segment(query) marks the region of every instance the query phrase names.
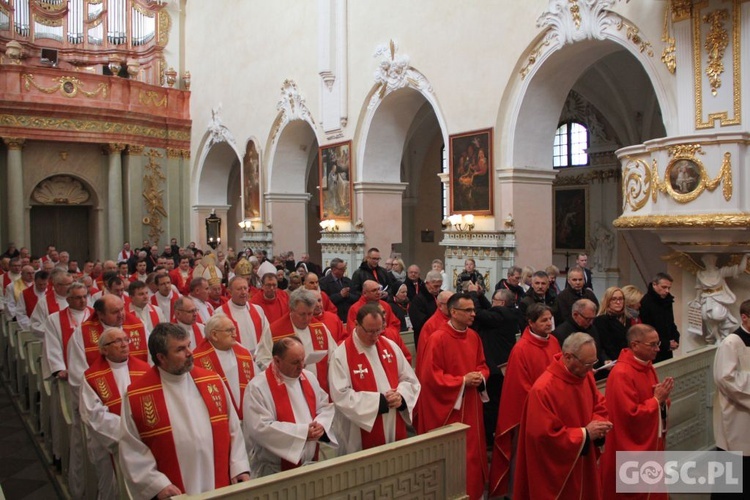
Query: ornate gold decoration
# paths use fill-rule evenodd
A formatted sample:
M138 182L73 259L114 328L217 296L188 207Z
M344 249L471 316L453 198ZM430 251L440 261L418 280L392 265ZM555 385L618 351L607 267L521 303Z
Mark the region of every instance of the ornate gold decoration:
M0 125L7 127L41 130L60 130L76 132L88 132L102 134L124 134L146 138L167 140L181 142L190 142L190 131L163 127L152 127L136 125L129 123L114 122L106 120L81 120L65 118L42 118L30 115L0 114Z
M167 158L172 159L179 158L182 156L182 152L180 149L172 148L167 148L166 150L167 154Z
M42 10L47 11L53 13L59 12L65 10L67 10L68 6L67 2L61 2L57 3L45 2L38 0L34 0L33 6Z
M711 27L706 37L705 48L708 58L708 63L705 72L708 77L711 88L712 95L716 96L719 88L721 87L721 75L724 71L723 57L729 42L729 37L724 25L729 15L727 9L720 9L703 16L703 22L710 24Z
M103 148L104 153L108 155L119 153L120 153L125 149L126 145L121 143L108 143L110 144L106 144Z
M635 160L629 159L624 168L623 173L623 184L622 182L624 205L629 206L632 211L637 211L644 207L648 201L652 186L651 171L647 162L640 159Z
M161 47L166 47L169 41L169 33L171 26L171 18L166 10L159 10L157 17L157 34L156 43Z
M720 126L741 125L741 92L740 39L740 8L741 0L733 0L732 17L732 48L733 80L733 118L729 119L729 111L709 113L706 122L703 121L703 84L701 38L702 18L699 14L699 6L695 6L696 11L693 16L693 48L694 70L694 83L696 108L695 125L696 129L707 129L715 127L715 121L719 120ZM706 40L707 47L709 38L707 35Z
M666 44L662 52L661 60L665 65L671 74L675 74L676 70L676 45L675 38L671 36L669 29L669 14L670 8L665 9L662 37L660 40Z
M158 241L163 232L162 225L162 217L168 217L167 213L164 207L164 202L163 197L164 191L161 187L162 181L166 180L160 165L155 159L164 157L156 149L150 149L145 155L149 157L149 161L145 168L147 173L144 175L143 182L144 188L143 195L149 217L143 219L143 223L150 226L149 235L152 241Z
M45 26L54 27L61 27L63 24L63 18L57 19L52 19L42 16L34 14L33 16L34 22Z
M573 20L577 30L580 29L581 23L581 19L580 8L578 4L578 0L568 0L569 4L570 4L569 9Z
M692 11L692 6L693 0L671 0L670 4L671 8L672 16L672 21L677 22L689 19L691 15Z
M87 202L90 198L90 194L80 181L68 176L57 175L44 180L36 187L32 193L32 199L40 204L49 205L79 205Z
M185 159L189 160L191 156L191 153L189 149L185 149L187 150L182 150L181 152L183 159Z
M167 98L166 94L162 95L154 91L145 91L139 90L139 102L145 106L151 105L157 107L167 107Z
M626 27L626 35L627 39L632 41L638 47L640 52L645 53L650 57L654 56L653 48L650 42L644 40L640 34L639 29L621 19L615 28L619 31L624 27Z
M537 61L543 49L550 44L550 40L546 37L538 46L529 54L527 62L521 69L519 72L523 81L533 66Z
M83 82L76 77L72 76L63 76L52 80L58 82L57 84L46 88L39 85L35 82L33 74L23 74L22 77L26 91L30 91L32 86L43 93L52 94L59 91L65 96L71 98L76 97L79 92L89 98L94 97L101 93L103 98L107 98L108 86L104 83L100 83L94 91L87 91L83 89Z
M142 413L144 422L150 427L154 427L159 421L159 416L156 407L153 395L151 394L147 394L142 397Z
M22 150L25 142L24 138L5 137L3 140L9 150Z
M144 145L130 144L127 149L127 154L132 155L142 155L144 150Z
M688 203L699 197L705 189L712 193L723 181L723 196L727 202L732 198L733 185L731 167L731 154L727 152L717 177L709 180L705 167L696 155L704 153L699 144L684 144L668 147L668 153L672 158L666 169L663 182L659 180L658 167L657 163L654 159L652 170L652 176L653 182L652 191L652 199L655 203L657 191L668 194L679 203ZM698 175L697 183L693 188L686 192L676 189L673 181L676 169L693 170L698 170L692 173Z
M750 225L750 214L746 213L736 213L732 214L715 214L665 216L661 215L639 216L622 216L614 221L613 225L618 228L694 228L703 228L707 227L724 228L744 228Z
M112 397L112 393L110 391L107 383L104 377L98 377L96 381L97 386L99 391L99 394L104 402L108 401Z
M219 412L223 412L222 396L218 387L214 384L207 384L207 390L213 401L216 407Z

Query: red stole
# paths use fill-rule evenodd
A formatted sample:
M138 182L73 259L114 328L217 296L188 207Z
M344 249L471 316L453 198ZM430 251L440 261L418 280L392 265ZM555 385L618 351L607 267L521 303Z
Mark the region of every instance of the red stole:
M61 328L62 344L64 362L67 368L67 349L69 341L77 325L73 325L71 321L70 312L69 307L59 312L59 319ZM87 307L89 318L94 312L91 307Z
M173 317L175 306L175 304L179 297L179 295L172 290L170 300L170 309L168 317L168 322ZM155 294L151 296L151 303L156 307L160 307L156 295L160 292L156 292Z
M36 289L34 285L30 286L22 292L22 293L26 310L26 315L30 318L38 302L39 298L36 293Z
M5 289L11 282L10 272L9 272L2 274L3 279L2 286L3 293Z
M328 351L329 347L328 340L328 335L325 326L321 323L310 323L308 326L310 334L310 340L314 351ZM271 325L272 341L275 342L282 338L295 335L295 329L288 314L276 321ZM317 379L321 387L327 394L329 393L328 374L328 355L315 364L316 369Z
M366 355L358 352L352 335L344 341L346 352L347 362L351 373L350 378L353 389L358 392L371 392L380 393L373 370ZM377 352L391 389L395 390L398 386L399 380L398 367L395 354L391 346L384 338L380 337L376 344ZM386 444L382 415L378 414L370 432L361 429L362 448L367 449L381 445ZM405 422L397 414L395 439L400 440L406 438L406 429Z
M149 314L150 320L151 320L152 328L156 326L160 322L158 314L154 307L159 307L157 306L151 307L151 304L147 304L146 307ZM135 321L141 322L145 330L145 326L140 319L132 307L128 304L128 313L131 314L135 317Z
M277 420L281 422L296 423L291 403L286 386L282 379L274 371L274 366L272 363L265 371L267 382L275 405ZM316 401L316 396L313 388L303 372L299 378L303 394L307 403L311 418L314 422L315 419L317 406ZM294 464L281 458L281 469L282 471L300 467L300 463ZM316 448L314 460L318 460L319 443L316 443Z
M235 356L237 360L239 381L240 397L240 401L235 401L234 396L231 390L229 392L231 399L240 419L242 419L243 413L243 408L242 404L244 396L245 389L250 380L255 376L254 370L253 357L249 351L237 342L232 347ZM229 388L229 384L215 349L208 339L204 339L193 352L194 361L201 364L205 369L217 373Z
M111 413L121 416L121 410L122 396L119 391L110 365L104 356L99 356L84 373L85 379ZM146 373L151 368L148 364L130 355L127 365L130 376L131 383L138 378Z
M248 309L255 331L256 337L256 344L257 342L259 345L262 334L262 321L260 315L251 303L246 303L245 307ZM236 321L233 317L229 303L231 302L229 300L220 307L227 317L232 320L237 332L237 341L241 343L241 334L240 329Z
M48 290L45 295L46 300L48 309L48 316L60 310L59 304L57 303L54 290Z
M144 328L142 323L131 312L125 315L125 321L121 328L131 338L130 356L141 360L147 363L148 355L148 351ZM100 337L104 330L104 326L101 323L95 311L81 326L82 339L87 363L90 366L100 355L98 343Z
M150 449L156 461L157 469L167 476L169 480L184 493L185 489L176 452L170 419L166 404L159 371L157 367L153 367L144 375L129 386L127 393L133 419L141 439ZM195 366L189 373L202 397L210 418L214 449L214 463L215 489L230 485L229 459L231 448L228 409L223 383L217 374Z

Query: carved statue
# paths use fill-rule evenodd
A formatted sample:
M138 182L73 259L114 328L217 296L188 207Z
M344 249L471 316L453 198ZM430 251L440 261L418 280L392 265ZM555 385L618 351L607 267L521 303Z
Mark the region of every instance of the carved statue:
M611 267L611 261L614 248L614 234L606 228L601 222L597 222L593 237L590 242L593 252L591 266L599 271L604 271Z
M687 254L681 253L674 262L681 267L696 275L696 295L694 300L689 303L691 307L700 308L703 325L703 333L705 341L712 344L721 340L739 327L739 322L730 312L728 307L736 302L736 297L726 283L725 278L737 278L741 272L747 271L748 254L744 255L736 265L728 265L720 268L716 266L717 258L716 254L705 254L701 259L705 267L701 266L693 261Z

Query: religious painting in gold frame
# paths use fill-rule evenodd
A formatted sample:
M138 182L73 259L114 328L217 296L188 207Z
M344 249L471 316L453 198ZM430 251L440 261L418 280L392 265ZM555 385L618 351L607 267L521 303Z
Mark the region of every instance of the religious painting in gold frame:
M450 213L455 214L493 215L493 168L492 161L493 131L491 128L449 136L450 146Z
M694 157L683 157L677 156L671 160L666 169L664 181L664 184L669 195L676 201L680 203L687 203L697 198L706 187L706 174L705 169L701 161Z
M554 188L553 195L554 247L556 252L584 252L589 238L588 186L563 186Z
M321 219L352 220L352 202L353 196L352 175L352 140L320 147L318 156L319 162L320 208Z
M260 158L258 149L254 141L250 140L247 144L246 151L242 161L243 165L242 176L242 180L243 211L245 219L258 219L261 217L260 208Z

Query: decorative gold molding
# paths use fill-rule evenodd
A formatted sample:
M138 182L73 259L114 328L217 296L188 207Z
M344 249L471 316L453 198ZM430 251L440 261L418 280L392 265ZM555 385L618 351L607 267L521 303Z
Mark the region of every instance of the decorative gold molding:
M690 19L692 11L692 0L671 0L670 4L672 16L672 21L677 22L685 20Z
M537 61L543 49L550 44L550 40L546 37L538 46L529 54L527 62L521 69L519 72L523 81L531 69Z
M4 137L3 141L8 149L9 150L22 150L25 142L25 138Z
M160 94L154 91L150 91L144 92L141 90L139 90L139 102L145 106L151 105L157 107L167 107L167 94Z
M145 201L146 209L149 215L143 218L143 224L150 226L149 235L152 241L158 241L163 232L162 223L162 218L167 218L168 216L164 206L164 190L160 188L162 183L166 178L162 171L161 166L156 160L164 156L155 149L149 149L146 155L149 159L148 163L145 167L146 172L143 178L143 197Z
M623 191L623 197L625 205L630 207L632 211L637 211L644 207L648 201L652 188L651 169L646 161L639 159L635 160L629 159L624 168L623 173L623 181L622 185ZM642 176L640 170L644 171Z
M103 150L105 154L110 155L120 153L125 149L126 145L121 143L109 143L103 146Z
M189 160L191 157L191 151L188 149L186 149L181 151L183 159Z
M722 228L744 228L750 225L750 214L746 213L736 213L734 214L711 214L667 216L661 215L637 216L621 216L613 222L614 227L626 229L639 228L703 228L707 227Z
M33 18L34 22L45 26L52 27L62 27L63 23L63 18L57 19L51 19L34 13Z
M186 142L190 141L190 131L164 127L152 127L136 125L128 123L122 123L105 120L86 120L62 118L41 118L36 116L8 114L0 114L0 126L26 129L47 130L51 131L60 130L74 132L87 132L103 134L125 134L147 138Z
M59 91L64 96L70 98L74 98L80 93L89 98L94 97L101 93L103 98L106 98L108 93L108 86L104 83L100 83L94 91L87 91L83 89L83 82L75 76L64 76L54 79L58 84L50 87L42 87L34 81L34 75L30 74L21 74L24 81L24 87L26 91L30 91L32 86L43 93L52 94Z
M675 38L671 36L669 27L670 9L666 8L664 16L663 31L661 41L666 44L662 52L661 60L665 65L667 69L671 74L675 74L676 70L676 43Z
M158 12L157 19L157 33L156 42L158 46L162 47L166 47L169 41L169 33L171 26L171 19L168 12L163 9Z
M697 154L705 154L699 144L684 144L668 147L668 153L672 158L666 168L663 181L660 181L657 160L653 161L651 174L652 184L651 193L653 202L656 202L657 191L667 194L678 203L688 203L698 198L705 189L712 193L723 181L723 196L727 202L731 199L733 192L733 184L731 166L731 154L726 151L718 176L710 180L702 162L697 158ZM685 192L675 188L673 179L677 176L672 174L675 169L695 170L698 176L697 183L689 191ZM694 168L690 163L695 164Z
M694 91L695 104L695 129L704 129L715 128L715 120L719 120L719 126L741 125L741 71L740 50L740 8L741 0L733 0L732 13L732 43L733 87L732 91L733 109L733 118L729 119L729 111L723 111L708 114L707 121L703 122L703 69L701 43L702 17L699 12L701 7L708 4L697 5L693 7L696 11L692 13L693 23Z
M129 144L127 148L126 154L133 156L138 155L142 155L144 150L144 146L143 145L133 144Z
M169 159L181 158L182 154L181 155L182 150L174 148L167 148L166 151L168 160Z
M726 21L729 15L727 9L720 9L703 16L703 22L711 26L706 38L705 44L705 48L708 60L705 72L709 80L712 95L716 96L721 85L721 75L724 71L724 67L723 60L726 49L729 43L729 36L724 26L724 21Z
M596 182L600 182L602 183L608 180L617 180L620 176L620 172L619 168L612 168L608 169L597 170L586 173L573 176L567 175L557 175L553 182L553 186L574 185L587 185Z
M644 40L640 34L639 29L621 19L615 28L619 31L624 27L626 27L626 35L627 39L632 41L638 48L641 53L646 53L650 57L654 56L653 48L650 42Z
M569 4L570 4L569 9L570 13L575 25L577 30L580 29L581 24L581 20L580 8L578 4L578 0L568 0Z

